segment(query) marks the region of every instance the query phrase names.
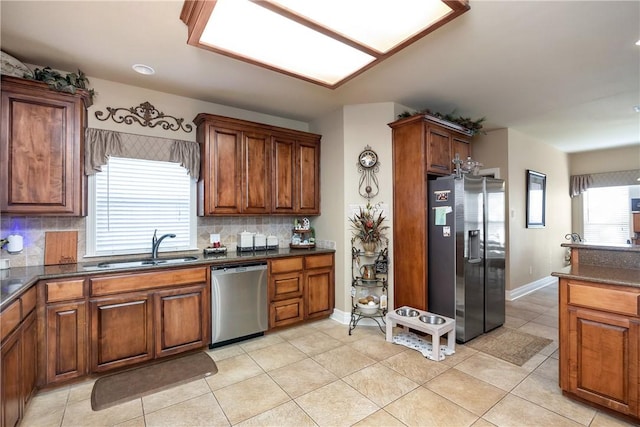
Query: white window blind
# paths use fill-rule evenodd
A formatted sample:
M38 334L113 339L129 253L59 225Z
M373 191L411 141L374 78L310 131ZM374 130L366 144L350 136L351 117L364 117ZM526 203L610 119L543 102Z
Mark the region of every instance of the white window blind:
M630 237L631 224L630 199L637 193L640 186L617 186L613 187L590 188L583 194L584 230L584 238L586 242L600 244L626 244Z
M88 235L94 237L87 240L87 255L140 254L151 254L153 232L156 228L158 237L170 233L175 234L176 238L167 238L162 241L160 252L188 250L196 246L194 197L195 185L183 167L176 163L126 158L110 157L108 164L95 176L94 191L90 201L94 210L90 214Z

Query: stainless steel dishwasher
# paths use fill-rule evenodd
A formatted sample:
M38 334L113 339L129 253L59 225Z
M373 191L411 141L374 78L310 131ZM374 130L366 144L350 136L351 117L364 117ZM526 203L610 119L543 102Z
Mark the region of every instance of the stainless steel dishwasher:
M212 330L212 341L209 347L213 348L264 334L268 327L267 280L267 263L253 263L240 265L215 266L211 268Z

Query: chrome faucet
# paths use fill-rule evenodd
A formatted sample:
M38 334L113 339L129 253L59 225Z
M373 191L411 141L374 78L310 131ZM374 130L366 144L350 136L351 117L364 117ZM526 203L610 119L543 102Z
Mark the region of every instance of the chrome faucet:
M583 241L582 237L577 233L571 233L565 235L565 239L570 240L571 240L572 243L582 243Z
M156 229L153 236L152 241L152 253L151 255L153 260L156 260L158 256L158 249L160 245L160 244L163 240L164 239L168 237L170 238L174 238L177 236L174 234L167 234L163 235L159 238L157 238L157 229Z

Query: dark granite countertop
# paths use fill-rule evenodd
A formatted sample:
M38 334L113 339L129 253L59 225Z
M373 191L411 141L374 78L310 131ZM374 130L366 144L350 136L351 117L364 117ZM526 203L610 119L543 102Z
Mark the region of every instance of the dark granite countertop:
M599 244L579 243L562 243L560 247L566 247L578 249L587 249L600 250L615 251L632 252L636 252L640 253L640 246L638 245L623 244L617 245L603 245Z
M317 248L307 249L295 249L281 248L276 250L243 252L229 251L225 254L205 255L200 251L186 252L171 256L165 253L160 259L187 256L195 256L196 260L178 264L141 266L124 268L97 268L97 263L109 261L113 262L122 261L122 257L110 259L101 258L100 261L96 261L73 264L45 266L13 267L6 270L0 270L0 310L18 297L39 280L115 273L183 267L237 264L247 262L266 260L282 257L298 256L336 252L332 249ZM138 256L130 259L142 259L146 257Z
M590 281L608 284L625 286L640 287L640 269L633 269L606 267L596 265L582 264L567 267L559 272L553 272L551 276L580 280Z

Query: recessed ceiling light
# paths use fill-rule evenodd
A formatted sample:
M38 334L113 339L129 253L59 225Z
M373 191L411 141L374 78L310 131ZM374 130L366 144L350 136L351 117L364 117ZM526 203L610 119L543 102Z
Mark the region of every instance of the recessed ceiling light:
M468 0L398 0L391 2L364 0L306 0L262 0L258 1L240 0L185 0L180 18L188 27L188 44L331 88L337 87L469 10Z
M640 113L640 105L635 105L633 108L633 109L636 113Z
M640 46L640 40L639 40L634 44Z
M155 74L155 70L151 67L143 64L134 64L132 67L134 71L144 75L151 75Z

